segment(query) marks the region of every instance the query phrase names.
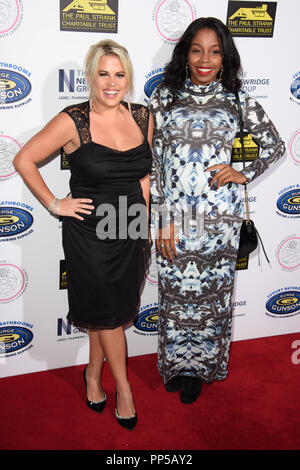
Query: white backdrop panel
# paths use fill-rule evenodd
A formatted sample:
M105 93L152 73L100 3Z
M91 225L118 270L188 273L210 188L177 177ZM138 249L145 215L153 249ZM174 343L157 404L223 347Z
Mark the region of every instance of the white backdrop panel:
M31 84L31 91L25 98L10 104L0 101L0 200L1 206L0 237L0 359L2 377L85 363L88 359L88 342L86 332L77 330L66 322L68 307L66 290L63 285L64 273L59 267L64 256L61 244L61 222L49 214L31 193L11 167L10 162L18 148L22 145L64 107L87 99L83 66L84 57L90 45L106 37L110 37L128 48L134 67L134 92L132 100L146 105L145 84L149 78L159 74L170 58L176 39L193 18L204 16L214 16L226 22L228 0L213 0L206 2L199 0L118 0L118 33L60 31L60 1L0 0L1 92L5 83L5 73L12 71L21 73ZM291 85L300 73L300 65L296 49L298 25L297 16L298 0L278 0L273 38L237 37L235 41L241 54L245 89L258 99L277 127L287 146L286 156L262 178L249 185L251 212L261 234L271 262L270 267L261 254L261 265L257 251L250 256L248 269L237 271L235 287L233 341L290 333L299 331L300 264L299 192L300 152L299 97L291 95ZM153 251L153 262L142 295L139 325L129 325L126 330L129 356L156 352L157 338L156 326L157 314L157 275ZM57 197L62 197L68 193L69 170L62 170L60 156L52 157L41 168L42 174ZM298 213L284 212L276 207L278 198L293 189L294 206L298 200ZM29 228L10 235L2 230L6 223L12 231L13 223L6 218L16 217ZM163 16L164 9L169 7L169 16ZM70 89L73 77L76 90Z

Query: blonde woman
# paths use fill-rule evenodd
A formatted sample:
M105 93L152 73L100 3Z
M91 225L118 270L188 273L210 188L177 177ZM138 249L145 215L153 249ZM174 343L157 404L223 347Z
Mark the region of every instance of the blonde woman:
M69 307L68 319L77 326L89 329L90 349L89 362L83 372L88 407L97 412L102 412L106 404L106 395L101 383L103 363L106 358L116 384L116 416L118 423L129 429L134 428L138 420L126 367L126 340L123 326L136 316L145 266L147 249L147 218L149 199L149 174L151 166L151 143L153 125L148 111L144 106L123 101L126 95L132 94L132 66L126 49L113 41L104 39L91 47L86 58L86 71L90 89L90 100L64 109L24 146L15 158L14 165L34 194L54 214L63 217L63 245L66 259ZM62 146L69 157L71 174L69 196L59 199L49 190L36 165ZM141 231L137 234L129 225L134 223L136 213L129 208L140 208Z

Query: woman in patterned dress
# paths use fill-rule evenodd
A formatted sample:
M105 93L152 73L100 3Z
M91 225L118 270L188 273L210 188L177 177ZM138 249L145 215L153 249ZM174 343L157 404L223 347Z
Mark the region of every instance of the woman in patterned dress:
M168 391L181 390L181 402L192 403L200 395L202 382L208 383L225 379L227 375L232 321L232 297L239 236L243 215L239 186L252 181L283 155L286 149L274 126L258 103L242 91L238 75L240 68L240 58L227 27L220 21L214 18L200 18L191 23L176 46L171 60L166 68L163 82L152 94L149 105L154 119L154 134L153 145L154 159L151 185L153 212L159 215L159 228L156 242L159 279L159 325L158 368ZM245 128L251 133L261 148L260 156L242 171L237 171L230 166L233 141L239 129L238 111L234 93L237 89L239 93Z

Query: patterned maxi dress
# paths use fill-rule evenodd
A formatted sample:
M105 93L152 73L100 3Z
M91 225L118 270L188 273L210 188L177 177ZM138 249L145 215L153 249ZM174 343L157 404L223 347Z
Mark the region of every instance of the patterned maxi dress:
M231 183L219 188L208 186L214 172L205 170L216 163L230 164L233 141L239 129L237 108L234 95L227 92L218 81L204 86L196 86L188 79L170 111L167 106L173 99L167 88L158 87L151 96L149 106L154 118L155 128L153 144L154 159L151 184L152 202L155 215L159 204L165 223L172 212L179 240L176 246L178 256L171 261L157 253L157 263L159 278L159 318L158 369L165 384L177 376L189 376L198 377L208 383L227 377L232 317L232 298L239 234L244 212L238 184ZM267 167L284 155L285 147L274 126L258 103L243 92L239 92L245 127L257 141L261 149L259 157L243 171L249 182L264 172Z

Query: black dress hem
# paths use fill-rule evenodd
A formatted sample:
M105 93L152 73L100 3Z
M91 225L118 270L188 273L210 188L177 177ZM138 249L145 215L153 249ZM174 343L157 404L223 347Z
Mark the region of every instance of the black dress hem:
M79 322L75 320L72 320L68 313L67 318L67 320L73 325L78 328L92 330L113 330L120 327L120 326L124 326L129 323L133 323L138 313L138 311L135 315L131 315L127 320L123 319L119 324L111 326L98 326L89 324L89 325L84 324L84 322Z

